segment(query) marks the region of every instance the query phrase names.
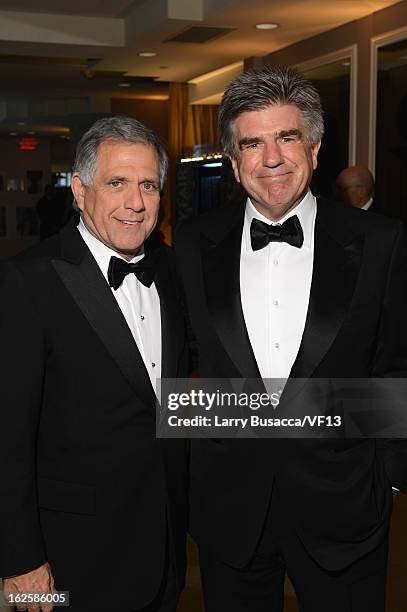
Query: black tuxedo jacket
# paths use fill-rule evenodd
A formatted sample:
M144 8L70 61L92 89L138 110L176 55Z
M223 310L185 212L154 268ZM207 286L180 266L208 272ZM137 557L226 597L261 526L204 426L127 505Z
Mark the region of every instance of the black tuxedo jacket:
M380 442L375 440L259 439L222 440L203 439L191 441L191 530L201 546L210 546L221 559L237 567L247 564L259 539L274 487L278 488L293 525L308 550L321 566L332 570L341 569L376 546L387 530L392 497L391 485L403 490L407 483L407 442L398 440ZM304 378L326 378L405 377L407 370L407 249L402 223L318 198L317 203L313 275L305 328L299 350L289 377ZM187 222L178 229L175 242L176 257L198 350L200 376L210 378L255 378L260 376L245 324L241 303L239 274L241 241L245 206L240 204L225 207Z
M2 467L0 515L0 576L10 576L26 572L49 560L57 590L70 590L72 610L133 610L143 607L154 598L160 587L168 544L175 552L179 587L183 584L185 566L186 498L186 448L183 440L158 440L155 436L155 396L143 361L120 309L94 258L72 222L55 236L3 264L0 269L0 333L2 352L0 395L1 424L0 463ZM183 320L175 293L174 268L169 249L163 246L155 251L157 262L156 286L160 299L162 330L162 376L186 376L186 357Z

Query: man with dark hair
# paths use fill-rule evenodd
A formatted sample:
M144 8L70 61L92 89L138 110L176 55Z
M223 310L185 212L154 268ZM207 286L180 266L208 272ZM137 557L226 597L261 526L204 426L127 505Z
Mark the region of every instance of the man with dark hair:
M297 70L265 67L238 76L225 91L218 115L222 144L231 161L235 177L247 193L246 199L187 222L176 233L176 254L199 355L199 373L203 377L220 379L356 378L405 376L407 371L407 333L404 314L407 306L407 248L402 224L317 198L308 190L323 134L322 108L317 90ZM405 441L364 439L273 439L193 439L191 446L191 530L199 545L206 612L282 612L284 576L289 574L303 612L384 611L388 530L393 488L403 490L407 483L407 451Z
M158 441L155 436L156 380L162 376L186 376L186 358L183 320L177 299L171 254L164 244L154 248L148 243L159 213L160 194L167 171L167 156L155 133L133 118L115 117L98 120L83 136L77 148L71 189L81 216L78 225L72 222L56 235L0 266L0 333L3 355L0 390L2 434L0 457L2 469L2 502L0 506L0 574L6 595L21 598L17 609L35 612L52 610L48 595L55 591L70 591L70 611L175 612L185 570L186 496L186 449L183 440ZM29 599L32 593L44 594L42 604Z
M375 185L373 175L367 167L362 165L350 166L342 170L338 175L336 179L335 186L338 199L347 204L363 210L372 210L376 208L373 198Z

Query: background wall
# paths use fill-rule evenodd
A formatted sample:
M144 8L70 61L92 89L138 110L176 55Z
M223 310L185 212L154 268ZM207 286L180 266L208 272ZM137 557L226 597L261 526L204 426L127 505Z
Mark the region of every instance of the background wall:
M167 146L168 142L168 122L169 104L168 100L140 99L111 98L111 113L114 115L125 115L139 120L158 133L158 134Z

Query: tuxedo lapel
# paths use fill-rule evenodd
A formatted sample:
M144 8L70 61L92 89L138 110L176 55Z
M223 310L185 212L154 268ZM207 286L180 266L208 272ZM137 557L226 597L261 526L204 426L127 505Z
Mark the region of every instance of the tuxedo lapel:
M226 214L222 222L217 224L216 234L201 236L201 251L204 283L208 308L215 325L216 331L230 358L235 365L242 378L259 378L260 374L249 338L242 309L240 287L240 260L241 242L244 218L244 205L231 206L231 214Z
M290 376L296 378L307 378L311 376L334 341L349 308L355 288L360 268L364 241L364 234L355 235L351 228L347 226L329 203L319 199L318 202L315 229L314 258L312 279L309 304L304 331L298 354L291 371Z
M322 199L318 199L315 229L314 258L310 297L304 332L298 353L290 374L291 377L300 378L310 377L334 341L349 308L358 277L363 250L364 234L356 234L346 223L336 208ZM201 240L201 252L207 304L219 337L242 377L249 378L259 378L260 374L246 328L241 302L240 283L240 261L241 241L244 218L244 206L230 208L234 212L223 216L213 230L204 231Z
M100 269L76 228L68 225L61 233L61 257L52 261L53 266L80 309L124 375L137 393L147 404L154 405L155 397L146 368L130 330L117 302Z

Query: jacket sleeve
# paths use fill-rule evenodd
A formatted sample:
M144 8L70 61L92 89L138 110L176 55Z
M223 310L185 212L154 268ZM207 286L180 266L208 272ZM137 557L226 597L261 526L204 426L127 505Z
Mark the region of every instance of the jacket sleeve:
M382 309L372 373L372 377L407 378L407 253L407 232L400 221L397 234L394 239ZM407 440L402 437L377 441L384 455L386 471L392 486L402 491L407 489ZM407 422L407 407L404 421Z
M45 346L44 337L33 302L25 288L23 276L13 263L3 263L0 268L0 329L1 351L0 386L0 456L1 476L0 499L0 576L5 577L25 573L43 564L46 559L39 518L36 478L36 440L40 417L45 361Z

